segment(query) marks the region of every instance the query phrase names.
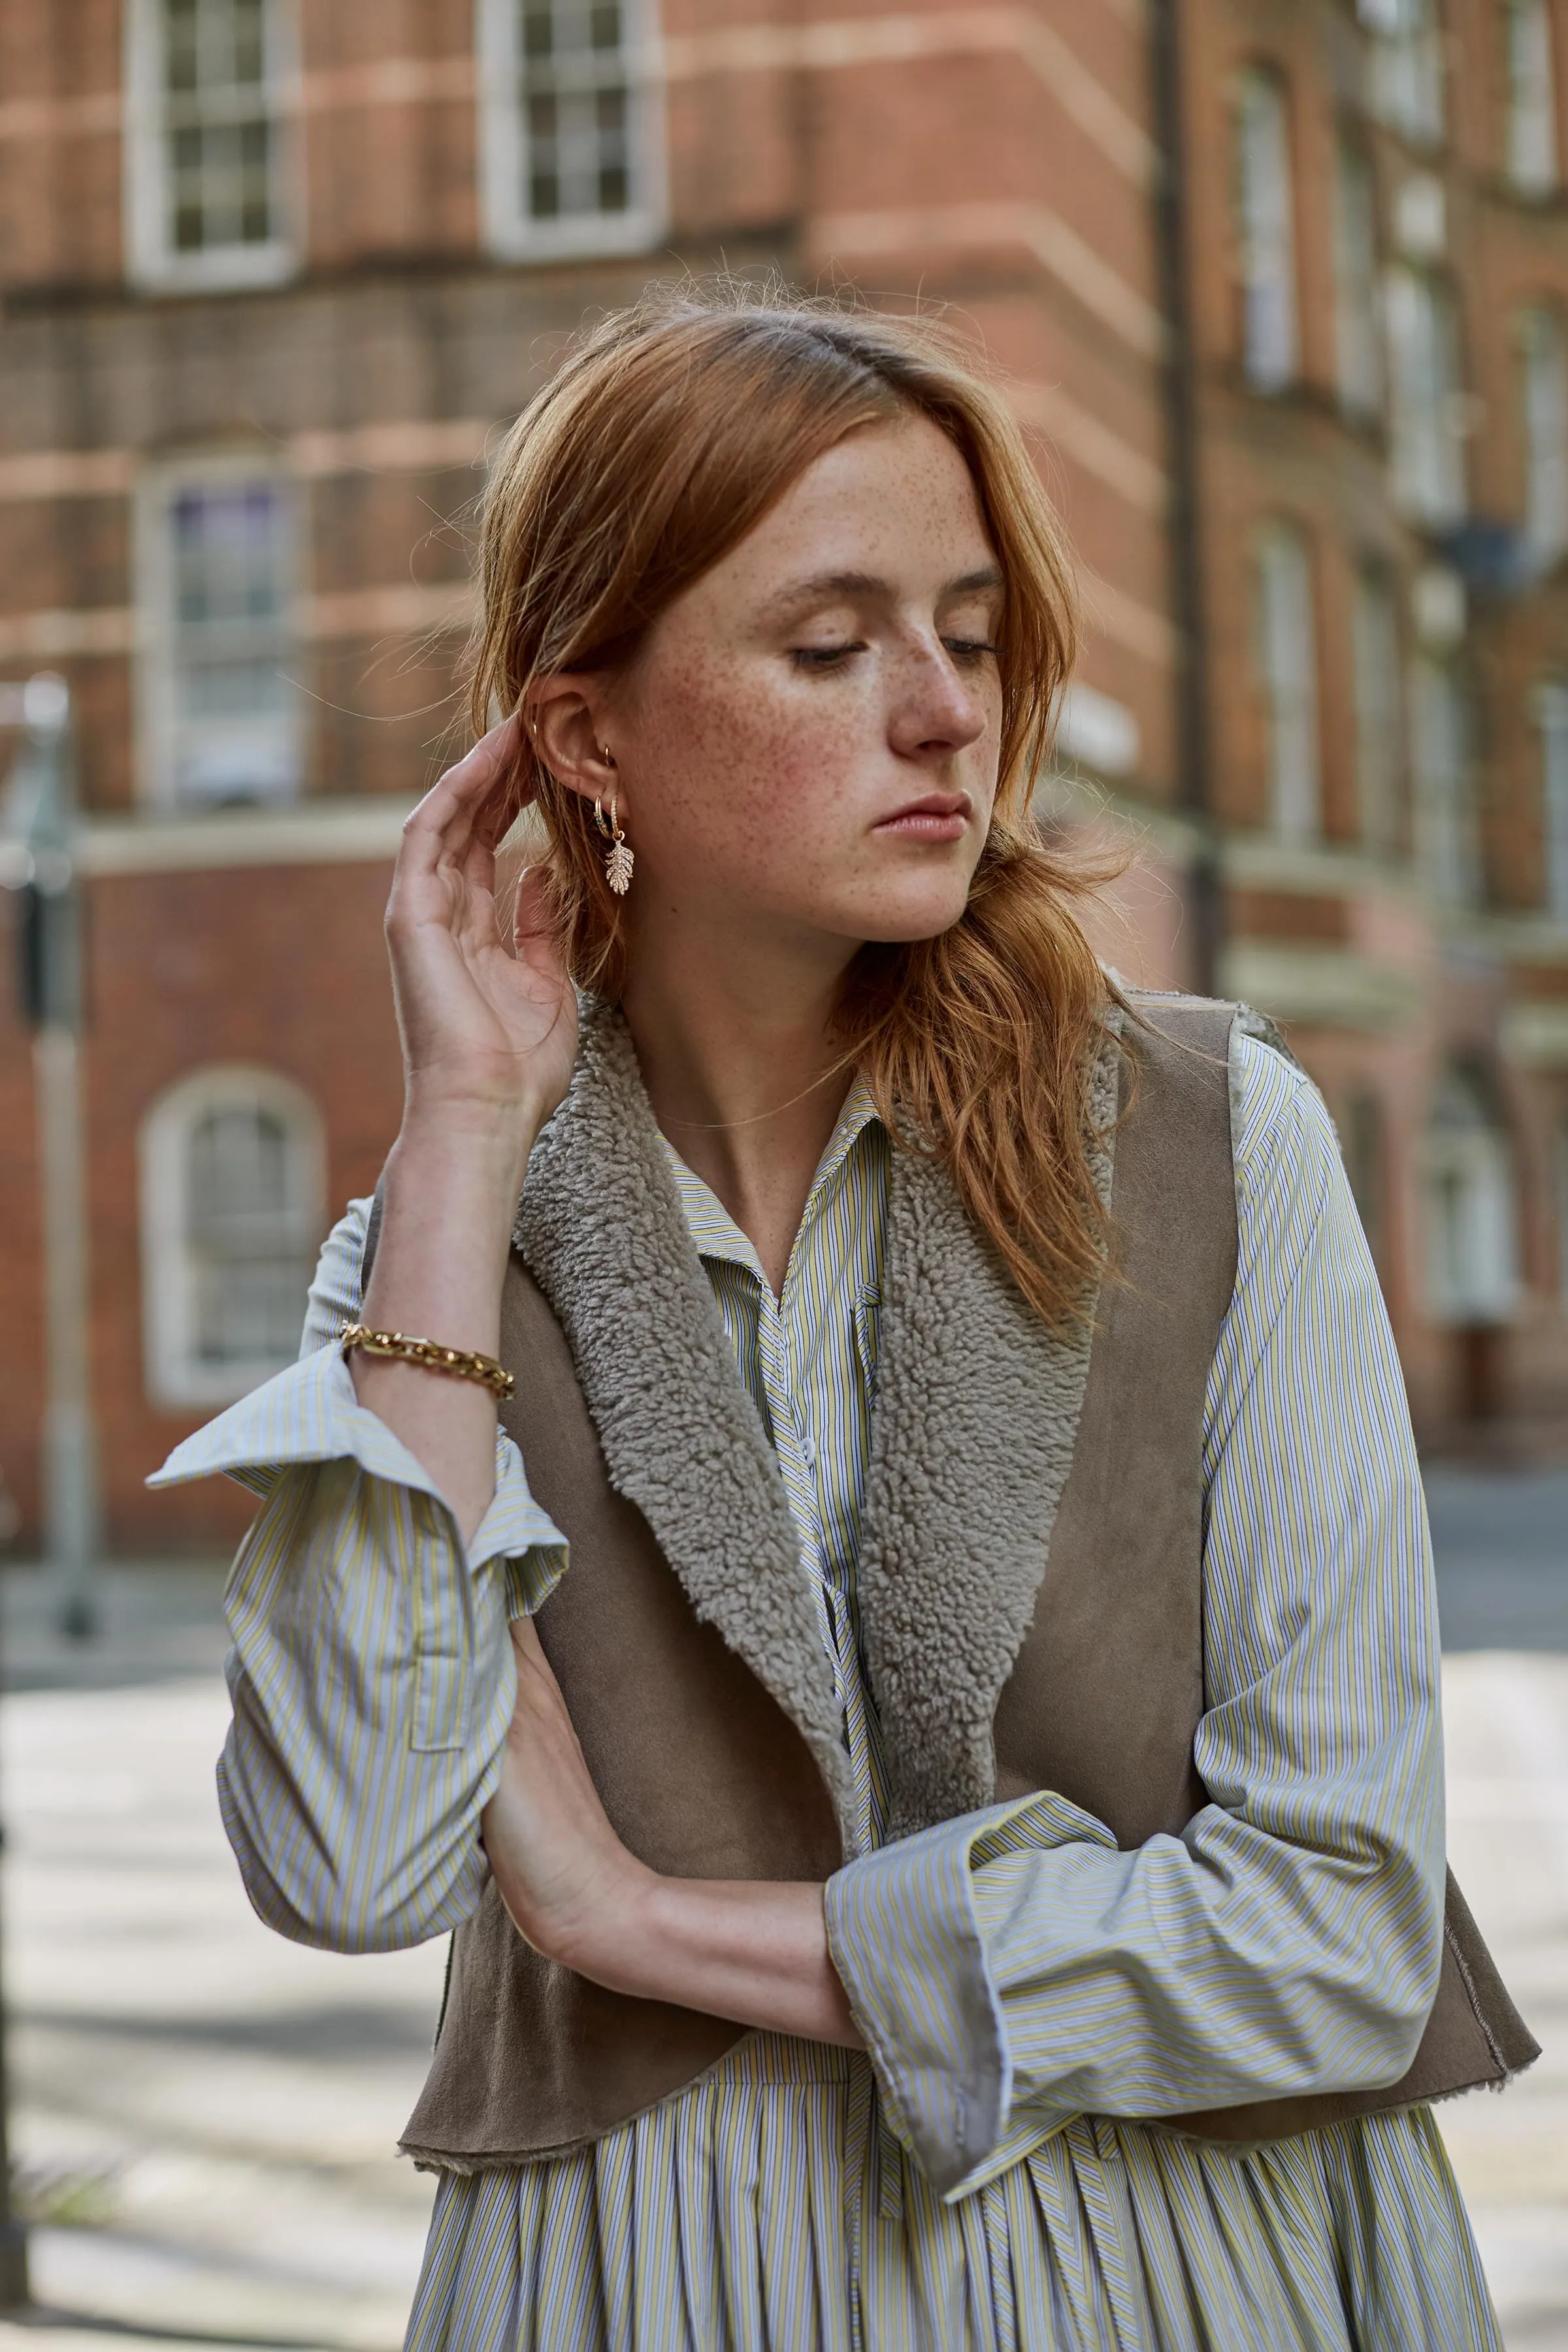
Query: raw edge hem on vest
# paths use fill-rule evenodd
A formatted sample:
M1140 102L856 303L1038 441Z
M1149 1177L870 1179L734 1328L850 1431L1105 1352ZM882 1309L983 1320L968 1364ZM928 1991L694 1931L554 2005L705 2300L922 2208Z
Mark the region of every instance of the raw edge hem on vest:
M487 2172L516 2169L580 2153L642 2119L675 2104L712 2078L747 2045L761 2038L757 2030L742 2027L732 2043L705 2069L660 2097L595 2131L545 2147L516 2150L455 2152L438 2150L405 2140L399 2142L397 2153L411 2161L417 2171L438 2174L446 2171L465 2179Z

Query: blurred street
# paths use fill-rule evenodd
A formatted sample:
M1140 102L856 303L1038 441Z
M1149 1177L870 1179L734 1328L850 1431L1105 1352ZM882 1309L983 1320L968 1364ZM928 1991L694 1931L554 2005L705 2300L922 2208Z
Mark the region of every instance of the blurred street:
M184 1570L117 1571L105 1582L110 1619L99 1643L69 1648L54 1633L41 1578L20 1569L4 1579L5 1670L0 1798L9 1842L4 1898L16 2166L29 2215L36 2313L0 2326L0 2348L44 2336L63 2352L207 2346L233 2352L395 2352L417 2266L432 2186L392 2153L422 2074L438 2000L443 1948L357 1962L300 1950L266 1932L249 1913L218 1824L211 1771L226 1717L216 1575ZM1452 1855L1459 1877L1546 2054L1504 2097L1469 2097L1440 2111L1500 2306L1510 2352L1568 2352L1568 1475L1510 1476L1436 1471L1430 1483L1444 1601Z

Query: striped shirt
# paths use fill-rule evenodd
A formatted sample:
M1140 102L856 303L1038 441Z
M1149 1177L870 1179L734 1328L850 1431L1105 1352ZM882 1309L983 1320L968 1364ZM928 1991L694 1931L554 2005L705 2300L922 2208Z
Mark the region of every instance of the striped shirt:
M1137 2119L1335 2084L1391 2082L1407 2064L1435 1980L1442 1855L1435 1612L1422 1502L1397 1361L1327 1114L1308 1081L1270 1049L1238 1036L1231 1073L1240 1256L1205 1402L1205 1693L1195 1763L1211 1799L1184 1833L1122 1853L1101 1823L1047 1791L885 1844L876 1722L861 1654L854 1575L875 1378L889 1140L860 1090L852 1093L815 1181L779 1298L713 1194L671 1154L671 1170L742 1372L774 1446L839 1689L859 1811L857 1856L827 1885L828 1932L868 2053L754 2033L697 2084L574 2156L441 2182L408 2341L412 2352L931 2347L931 2352L1362 2347L1457 2352L1500 2344L1466 2218L1428 2111L1386 2112L1254 2150L1183 2140ZM230 1583L234 1723L218 1774L226 1822L258 1911L285 1935L352 1951L420 1941L470 1915L484 1880L477 1816L496 1784L512 1689L506 1615L539 1604L565 1568L565 1552L502 1436L495 1498L467 1553L426 1474L356 1399L331 1336L355 1308L365 1204L356 1202L325 1247L299 1363L176 1451L162 1480L229 1470L266 1497ZM974 2116L994 2119L975 2159Z

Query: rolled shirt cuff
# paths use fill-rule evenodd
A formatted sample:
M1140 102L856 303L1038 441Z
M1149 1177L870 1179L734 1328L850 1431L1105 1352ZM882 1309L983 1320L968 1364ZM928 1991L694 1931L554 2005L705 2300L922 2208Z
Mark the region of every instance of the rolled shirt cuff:
M223 1473L264 1498L289 1468L337 1460L353 1460L365 1475L428 1496L446 1508L445 1498L426 1468L379 1417L360 1404L347 1364L337 1346L328 1345L284 1370L179 1444L146 1485L159 1489ZM495 1492L465 1556L471 1570L500 1559L510 1563L513 1613L532 1613L553 1589L567 1564L567 1540L531 1495L521 1454L510 1436L497 1431Z
M824 1892L829 1948L868 2052L894 2129L946 2202L971 2193L1069 2119L1034 2109L1013 2125L1014 2071L1003 1998L989 1961L980 1871L1002 1856L1083 1841L1115 1848L1105 1827L1059 1796L1045 1791L964 1815L857 1859L834 1875Z

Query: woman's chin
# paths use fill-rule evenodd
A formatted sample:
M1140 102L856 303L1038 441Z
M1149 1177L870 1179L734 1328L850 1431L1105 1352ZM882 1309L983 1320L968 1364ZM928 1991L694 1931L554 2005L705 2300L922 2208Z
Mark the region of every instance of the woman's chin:
M963 887L881 894L869 903L856 909L847 921L835 926L872 944L910 944L941 936L961 920L968 900L967 879Z

